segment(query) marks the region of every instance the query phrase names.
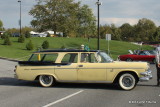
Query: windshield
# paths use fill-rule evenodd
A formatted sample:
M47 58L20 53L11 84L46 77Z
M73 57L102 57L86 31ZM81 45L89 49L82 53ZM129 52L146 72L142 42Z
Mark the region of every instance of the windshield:
M109 55L104 52L98 52L97 55L97 59L99 63L104 63L113 62L113 60L114 59L110 58L110 56L107 56Z

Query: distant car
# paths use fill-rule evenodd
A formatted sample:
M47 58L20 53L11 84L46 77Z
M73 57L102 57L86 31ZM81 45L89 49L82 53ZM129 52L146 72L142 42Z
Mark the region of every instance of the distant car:
M118 56L118 59L122 61L131 61L129 62L134 61L143 61L155 63L156 59L155 61L155 53L153 53L153 51L143 50L138 50L133 53L130 49L129 52L131 53L124 55L122 55ZM152 55L151 53L152 52Z
M54 85L55 82L62 82L87 83L117 83L121 88L125 90L129 90L133 89L136 85L138 81L148 81L152 78L152 74L148 63L144 62L129 62L113 61L105 52L97 50L92 50L88 51L82 50L71 50L66 49L62 50L51 50L41 51L33 53L33 54L28 61L22 61L18 62L18 64L15 69L15 76L17 79L30 81L39 80L40 84L45 87L49 87L53 85Z

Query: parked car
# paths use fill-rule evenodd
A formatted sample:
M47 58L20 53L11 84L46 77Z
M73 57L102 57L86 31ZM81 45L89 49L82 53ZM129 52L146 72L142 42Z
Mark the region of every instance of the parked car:
M73 50L66 49L62 50L51 50L36 52L32 54L28 61L19 61L18 64L15 68L15 78L22 80L26 80L31 81L38 80L42 86L47 87L49 87L55 84L55 82L59 82L80 83L115 83L119 85L122 89L127 90L132 90L136 85L138 81L147 81L151 79L152 78L152 74L149 66L148 63L144 62L129 62L113 61L105 52L96 50L92 50L88 51L84 50Z
M152 54L147 50L138 50L134 52L133 53L130 49L129 51L129 54L123 55L118 56L118 59L122 61L130 61L128 62L135 61L145 61L155 63L156 62L155 57L156 56Z

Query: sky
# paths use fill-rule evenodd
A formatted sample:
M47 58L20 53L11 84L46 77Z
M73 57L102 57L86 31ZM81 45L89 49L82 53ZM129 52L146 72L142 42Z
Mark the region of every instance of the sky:
M160 0L99 0L101 3L102 1L102 5L100 5L100 23L101 25L108 24L115 24L116 26L120 26L125 23L129 23L129 24L133 25L137 24L138 20L144 18L146 18L151 20L157 25L155 26L160 26L160 16L159 12L160 8ZM19 28L20 11L20 3L17 1L19 0L0 0L0 19L3 23L4 28ZM27 13L30 11L37 2L36 1L38 0L21 0L22 23L22 27L27 26L31 26L30 23L30 21L34 18ZM81 1L82 4L86 4L87 5L92 9L95 16L97 17L97 7L96 3L98 0L75 0L77 3L77 1Z

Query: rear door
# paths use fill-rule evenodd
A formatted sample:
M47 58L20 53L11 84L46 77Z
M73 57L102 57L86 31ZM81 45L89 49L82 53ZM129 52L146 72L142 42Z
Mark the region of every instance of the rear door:
M72 82L77 81L77 65L78 57L78 53L67 53L61 56L63 56L63 57L61 61L61 63L57 64L55 67L55 73L57 77L57 78L59 81Z

